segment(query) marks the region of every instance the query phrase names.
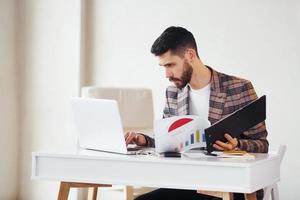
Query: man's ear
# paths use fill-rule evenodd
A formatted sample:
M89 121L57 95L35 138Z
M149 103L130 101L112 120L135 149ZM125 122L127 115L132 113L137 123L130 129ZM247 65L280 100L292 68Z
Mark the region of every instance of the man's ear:
M186 49L186 59L191 63L193 63L196 57L197 57L196 54L195 50L191 48L187 48L189 49Z

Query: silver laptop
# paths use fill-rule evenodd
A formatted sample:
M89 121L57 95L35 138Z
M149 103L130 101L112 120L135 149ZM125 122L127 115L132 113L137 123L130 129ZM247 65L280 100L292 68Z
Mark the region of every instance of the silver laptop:
M126 145L122 124L117 101L113 100L103 99L81 98L71 98L72 106L76 127L77 125L79 140L79 145L81 148L124 154L136 154L139 148L132 148L128 149Z

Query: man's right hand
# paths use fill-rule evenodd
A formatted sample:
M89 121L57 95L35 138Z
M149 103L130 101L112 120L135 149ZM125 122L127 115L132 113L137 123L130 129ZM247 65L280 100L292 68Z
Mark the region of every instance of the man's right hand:
M125 137L126 145L131 144L135 144L139 146L146 146L146 139L144 135L139 133L131 132L127 132L125 135Z

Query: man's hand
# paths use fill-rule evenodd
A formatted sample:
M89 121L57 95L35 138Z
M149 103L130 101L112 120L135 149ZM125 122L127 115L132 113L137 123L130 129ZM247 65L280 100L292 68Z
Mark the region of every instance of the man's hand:
M125 135L126 145L131 144L135 144L139 146L145 146L146 144L146 140L145 136L139 133L131 132L127 132Z
M236 138L232 138L229 134L226 133L224 136L227 140L228 142L226 143L222 142L218 140L217 140L213 146L215 149L223 151L234 150L238 146L238 142Z

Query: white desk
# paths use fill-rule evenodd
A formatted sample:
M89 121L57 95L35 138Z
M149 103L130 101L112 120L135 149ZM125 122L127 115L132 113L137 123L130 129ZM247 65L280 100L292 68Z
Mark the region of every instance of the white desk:
M140 155L136 156L111 154L84 150L86 151L60 153L38 152L33 152L32 157L32 178L38 180L51 180L71 182L79 182L109 184L116 184L142 186L169 188L192 189L199 190L229 192L251 193L260 189L278 182L280 178L280 160L278 154L256 154L255 160L240 160L228 158L218 158L214 157L197 159L181 158L166 158L151 156Z

